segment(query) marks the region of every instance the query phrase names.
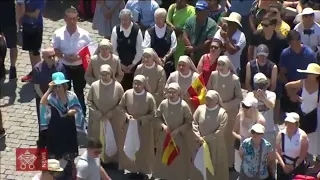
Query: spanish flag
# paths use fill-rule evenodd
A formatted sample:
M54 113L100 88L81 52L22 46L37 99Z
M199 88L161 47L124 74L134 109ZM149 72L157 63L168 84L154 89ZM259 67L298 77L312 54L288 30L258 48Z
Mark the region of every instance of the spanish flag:
M162 163L168 166L170 166L170 165L179 154L180 152L179 148L176 145L170 133L168 132L166 136L163 144L163 148Z
M188 92L190 96L190 100L194 107L195 110L199 105L204 104L205 104L205 100L206 90L205 82L203 77L202 74L191 84L191 85L188 90Z

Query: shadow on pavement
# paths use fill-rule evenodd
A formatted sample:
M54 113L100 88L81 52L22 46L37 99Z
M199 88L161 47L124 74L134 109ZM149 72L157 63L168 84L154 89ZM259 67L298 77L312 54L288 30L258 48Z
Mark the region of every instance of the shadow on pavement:
M16 95L17 81L15 80L8 80L10 81L3 83L5 82L0 82L1 83L0 98L1 99L5 97L8 97L9 99L7 103L6 104L2 104L2 107L8 106L14 104L14 103L16 99Z
M19 92L19 97L18 102L23 103L30 102L35 98L35 94L33 86L31 83L28 83L24 84L21 88Z
M7 147L5 141L6 143L6 137L5 136L1 138L0 139L0 151L4 151L6 148Z

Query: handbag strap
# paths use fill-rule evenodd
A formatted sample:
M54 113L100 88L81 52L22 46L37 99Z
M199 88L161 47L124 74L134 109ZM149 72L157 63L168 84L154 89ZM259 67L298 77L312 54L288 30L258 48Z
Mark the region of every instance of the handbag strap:
M283 133L281 133L282 145L282 151L284 154L285 150L285 143L284 145L285 141L285 134Z

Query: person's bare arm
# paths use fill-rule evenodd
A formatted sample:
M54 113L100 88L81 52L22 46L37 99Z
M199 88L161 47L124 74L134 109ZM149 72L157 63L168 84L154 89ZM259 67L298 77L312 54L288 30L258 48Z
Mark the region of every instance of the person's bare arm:
M272 71L271 78L270 87L270 91L271 91L275 92L277 84L278 73L278 69L276 65L274 65Z
M201 73L202 73L203 69L203 60L205 55L202 55L202 56L199 61L197 68L198 72Z
M247 89L250 93L253 89L251 85L251 73L250 62L248 62L246 66L246 72L245 85L246 91Z
M233 128L233 132L232 133L235 138L241 140L240 129L240 114L241 116L240 112L241 113L240 111L236 117L236 120Z
M254 17L255 16L251 15L249 17L249 24L252 31L255 32L257 30L254 22Z
M255 46L249 45L248 50L248 57L247 58L248 62L254 59L254 54Z
M308 137L306 133L303 133L301 137L301 148L299 157L297 161L296 162L296 167L293 168L295 168L302 163L305 159L308 153L309 143Z
M286 84L285 87L287 92L290 97L292 97L296 95L297 95L298 92L302 89L303 85L303 84L302 80L296 80L298 81L293 81Z
M42 98L44 94L43 93L41 90L40 85L38 84L34 84L34 88L37 94L40 98Z
M289 82L288 81L286 76L287 72L287 69L283 67L280 67L279 72L279 78L280 82L285 83Z
M100 168L100 175L102 180L112 180L107 173L101 166Z
M276 138L276 155L275 153L276 157L277 160L281 166L282 167L286 166L285 165L285 164L281 156L282 154L282 141L281 132L279 132Z
M299 2L297 6L296 7L298 13L301 13L303 9L303 5Z
M40 14L40 10L38 9L33 12L26 12L24 13L25 15L30 17L33 18L38 18L39 14Z

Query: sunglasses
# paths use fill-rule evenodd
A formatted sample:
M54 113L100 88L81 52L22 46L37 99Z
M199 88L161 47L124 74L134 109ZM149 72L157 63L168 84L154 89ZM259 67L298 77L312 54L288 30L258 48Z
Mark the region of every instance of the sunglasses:
M263 133L258 133L252 130L251 129L251 134L256 135L263 135Z
M242 105L241 105L243 109L250 109L251 107L250 106L246 106L243 102Z
M271 24L261 23L261 26L264 27L269 27L270 25Z
M220 49L220 47L218 46L211 45L211 47L209 48L214 49Z

